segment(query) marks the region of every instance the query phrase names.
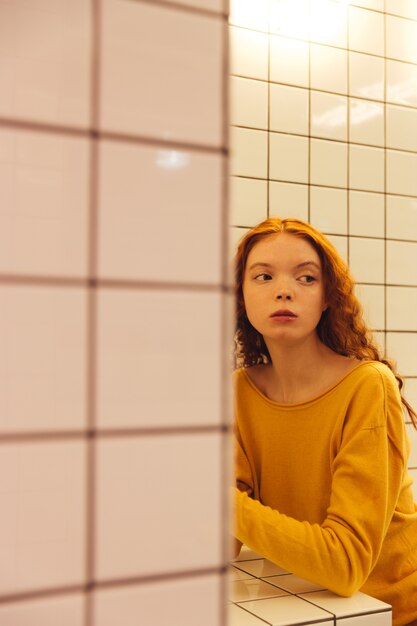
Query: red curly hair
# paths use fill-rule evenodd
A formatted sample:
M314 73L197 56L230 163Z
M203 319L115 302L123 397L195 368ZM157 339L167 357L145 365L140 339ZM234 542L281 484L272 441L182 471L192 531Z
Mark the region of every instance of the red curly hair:
M397 379L400 391L404 384L392 361L383 357L373 340L372 334L364 322L361 304L354 293L354 281L347 266L331 243L311 225L300 220L291 218L283 219L274 217L265 220L254 227L243 237L238 246L235 259L236 321L235 344L235 367L247 367L258 364L271 362L271 358L263 337L250 323L246 313L243 294L243 281L248 255L257 242L270 235L285 232L304 239L313 246L321 260L327 308L322 314L316 330L321 341L336 353L361 360L373 360L382 362L389 367ZM406 400L401 397L413 424L417 429L417 414Z

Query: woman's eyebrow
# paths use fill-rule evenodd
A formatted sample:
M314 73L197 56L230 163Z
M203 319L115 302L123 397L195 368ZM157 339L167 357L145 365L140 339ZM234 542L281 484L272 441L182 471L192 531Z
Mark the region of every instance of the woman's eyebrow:
M300 263L295 266L295 270L306 266L313 265L316 269L321 270L320 266L315 261L309 260L310 261L305 261ZM273 265L270 264L265 262L258 262L256 263L255 263L249 267L249 271L250 271L257 267L269 268L273 268Z

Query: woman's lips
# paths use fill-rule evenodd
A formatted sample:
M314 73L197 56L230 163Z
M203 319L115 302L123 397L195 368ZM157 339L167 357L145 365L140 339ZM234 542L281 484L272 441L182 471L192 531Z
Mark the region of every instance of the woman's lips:
M274 320L284 322L288 322L293 321L297 319L297 315L291 311L289 310L281 310L274 312L270 317Z

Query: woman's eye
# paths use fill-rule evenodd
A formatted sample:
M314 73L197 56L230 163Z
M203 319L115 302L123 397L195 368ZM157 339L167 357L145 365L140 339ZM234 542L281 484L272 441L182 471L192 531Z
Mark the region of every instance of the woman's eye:
M315 277L314 277L310 275L303 275L305 276L301 276L300 279L301 281L307 283L311 283L315 281L316 280Z
M256 281L259 277L267 277L267 279L270 279L271 278L269 274L263 273L262 274L258 274L257 276L255 276ZM263 280L260 282L264 282Z

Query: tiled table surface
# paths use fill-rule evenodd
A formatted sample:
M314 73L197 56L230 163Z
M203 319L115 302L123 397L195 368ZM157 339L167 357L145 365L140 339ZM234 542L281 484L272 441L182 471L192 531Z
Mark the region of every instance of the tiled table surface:
M240 555L230 566L229 591L229 626L289 626L314 624L318 626L391 626L392 622L391 606L360 592L349 598L342 597L289 573L243 546Z

